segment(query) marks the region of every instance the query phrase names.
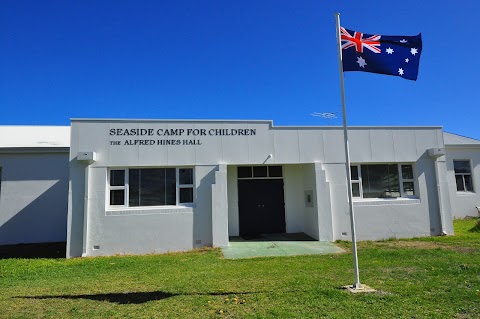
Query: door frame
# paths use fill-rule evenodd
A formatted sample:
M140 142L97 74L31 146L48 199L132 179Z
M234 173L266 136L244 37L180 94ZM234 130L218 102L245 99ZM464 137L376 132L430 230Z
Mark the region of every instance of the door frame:
M238 234L241 236L246 233L242 233L241 220L241 212L242 210L240 206L240 181L247 180L281 180L282 184L282 193L283 201L282 199L283 221L283 232L286 232L287 227L286 222L287 222L286 209L286 197L285 190L284 169L283 165L240 165L236 167L237 171L237 179L236 183L237 189L237 194L238 220ZM246 168L250 167L252 171L251 176L245 177L239 177L238 170L239 167ZM264 176L254 176L254 167L265 167L268 173ZM275 167L277 170L275 176L271 176L269 167ZM279 175L278 168L282 169L281 170Z

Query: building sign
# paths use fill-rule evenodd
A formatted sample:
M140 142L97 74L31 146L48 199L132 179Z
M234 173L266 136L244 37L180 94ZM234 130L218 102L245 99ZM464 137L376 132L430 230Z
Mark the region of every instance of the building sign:
M133 128L129 129L121 128L112 128L109 130L110 140L110 145L202 145L200 137L215 136L256 136L256 129L231 128L225 129L220 129L216 128L206 129L202 128L198 129L171 128L167 129L141 128ZM127 136L127 139L122 141L117 139Z

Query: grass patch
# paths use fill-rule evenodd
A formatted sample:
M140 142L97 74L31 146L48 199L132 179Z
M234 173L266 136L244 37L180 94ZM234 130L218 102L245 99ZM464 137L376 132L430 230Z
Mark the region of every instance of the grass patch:
M362 282L378 290L377 294L351 295L338 288L353 282L353 263L350 253L335 255L258 258L238 260L224 260L217 248L178 254L68 259L0 259L0 318L257 318L480 318L480 232L471 232L478 220L455 220L455 236L447 236L359 243L360 278ZM339 242L343 249L350 250L350 243Z

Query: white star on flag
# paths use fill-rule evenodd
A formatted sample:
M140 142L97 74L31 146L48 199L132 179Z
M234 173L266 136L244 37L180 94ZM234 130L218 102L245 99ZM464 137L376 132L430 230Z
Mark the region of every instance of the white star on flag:
M406 58L405 61L407 63L409 63L409 58Z
M410 53L411 51L411 54L415 56L418 52L417 48L411 48Z
M401 68L399 68L398 71L399 75L402 75L400 76L404 75L404 70Z
M358 63L360 67L365 68L365 67L367 64L365 60L366 59L361 58L363 57L358 57L357 59L357 63Z
M389 54L393 54L394 50L393 49L389 47L389 48L386 49L386 52Z

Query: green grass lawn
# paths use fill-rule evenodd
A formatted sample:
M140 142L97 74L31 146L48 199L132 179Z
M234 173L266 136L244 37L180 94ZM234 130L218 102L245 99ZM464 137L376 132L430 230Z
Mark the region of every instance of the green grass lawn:
M378 290L372 294L350 294L338 287L353 283L353 266L349 243L338 243L349 252L337 255L256 258L239 260L225 260L218 249L162 255L110 257L105 258L51 259L0 259L0 318L258 318L480 318L480 231L475 228L476 220L456 220L455 225L455 236L359 243L360 281Z

